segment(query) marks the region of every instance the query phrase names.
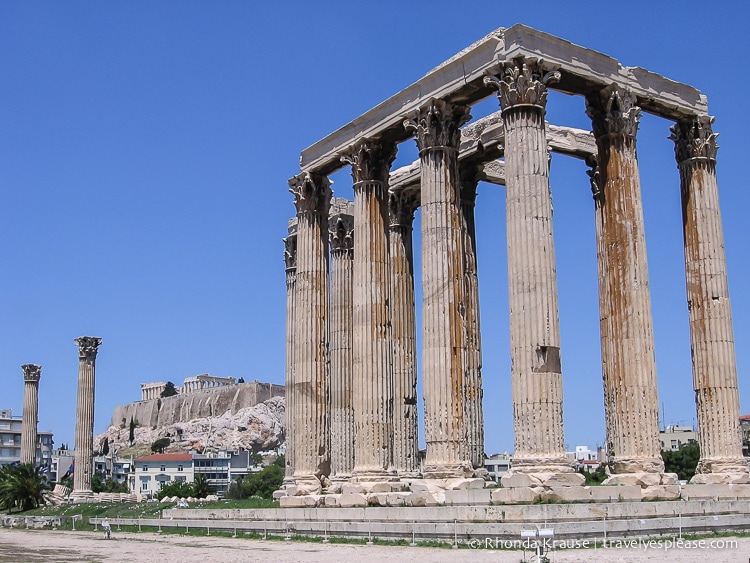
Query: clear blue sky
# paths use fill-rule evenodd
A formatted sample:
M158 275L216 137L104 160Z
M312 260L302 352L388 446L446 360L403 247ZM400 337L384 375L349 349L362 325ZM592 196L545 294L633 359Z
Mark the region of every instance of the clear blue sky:
M140 399L139 383L182 379L201 373L283 383L285 283L281 240L294 209L286 180L297 172L300 151L422 76L427 71L497 27L523 23L696 87L707 95L721 146L718 165L743 412L750 412L750 297L748 290L747 88L748 2L654 2L643 10L621 4L540 1L520 9L521 3L477 2L384 2L0 2L0 264L4 273L0 281L0 406L21 413L23 388L21 363L41 363L40 428L54 430L57 444L73 442L78 358L73 339L84 334L103 337L97 363L95 432L103 432L116 405ZM561 311L566 443L570 446L604 442L593 208L584 164L555 156L552 173ZM642 122L638 144L644 199L660 395L668 423L694 424L694 413L684 275L678 177L667 122L647 115ZM503 193L502 188L481 184L477 214L483 334L487 452L513 450ZM582 99L552 94L547 115L551 123L589 128ZM351 195L348 171L334 175L336 195ZM401 149L397 166L410 161L417 154L411 141ZM499 108L493 99L473 111L476 117Z

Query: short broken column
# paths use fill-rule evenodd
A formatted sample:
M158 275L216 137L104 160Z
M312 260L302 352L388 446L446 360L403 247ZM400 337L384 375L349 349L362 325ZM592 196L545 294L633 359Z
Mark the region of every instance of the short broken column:
M551 478L556 484L583 485L584 479L566 462L563 429L562 402L563 398L556 263L552 221L552 205L549 178L549 158L544 117L546 112L547 84L559 80L559 72L547 72L538 64L520 58L504 65L499 76L485 78L485 82L497 87L505 133L506 214L511 348L511 373L514 416L515 448L511 470L501 479L505 486L545 484Z
M331 258L330 348L330 417L331 439L331 480L348 480L351 476L354 465L354 438L355 434L353 404L352 359L353 322L352 299L354 236L353 214L347 213L334 213L329 220L329 231Z
M23 401L22 426L20 456L20 463L25 464L36 464L37 435L38 415L38 391L41 372L41 366L33 364L23 364L22 368L24 379L24 396Z
M285 247L284 253L286 286L286 345L285 388L291 390L294 382L295 302L296 259L297 255L297 225L296 219L289 222L287 238L283 239ZM294 443L296 439L293 423L294 402L295 398L293 393L287 392L285 399L285 417L286 421L285 430L285 482L291 482L294 472Z
M373 481L395 478L392 453L393 372L391 346L390 277L388 253L388 180L390 165L395 157L396 145L379 141L363 140L349 150L341 159L351 164L354 194L354 235L355 239L353 273L353 385L356 392L353 396L355 433L355 457L352 478L358 481Z
M673 484L677 480L675 474L665 474L660 451L658 419L658 395L643 213L636 150L636 136L640 113L635 97L631 92L615 84L587 95L587 113L591 117L598 150L598 192L596 202L597 242L601 328L603 381L605 389L607 432L607 449L614 475L607 480L607 484Z
M393 450L394 466L400 477L415 477L419 476L418 439L416 321L412 235L414 215L418 202L418 194L401 192L389 195L390 232L391 296L394 394L393 419Z
M680 121L671 129L681 181L686 278L694 385L701 457L691 483L750 483L747 463L742 454L742 441L733 330L716 174L717 136L712 130L713 117L697 116Z
M426 456L423 474L425 478L469 477L473 475L473 467L468 453L464 398L464 377L466 346L465 326L466 316L464 241L461 227L460 190L458 165L459 127L470 119L469 107L434 98L421 107L404 122L405 128L414 130L420 158L422 248L423 338L422 370L424 387Z
M75 338L74 342L79 346L79 362L77 404L75 435L75 459L74 484L72 496L76 498L86 498L92 494L91 486L93 470L93 441L94 419L95 385L95 362L99 346L101 345L102 339L97 337L84 337Z
M318 494L322 487L322 478L330 473L330 441L328 413L329 388L328 373L328 305L329 301L328 216L331 196L330 181L325 175L303 173L289 180L290 191L294 195L298 221L297 234L297 261L295 281L294 352L293 383L287 390L287 396L293 395L291 417L296 438L293 442L294 482L296 494Z

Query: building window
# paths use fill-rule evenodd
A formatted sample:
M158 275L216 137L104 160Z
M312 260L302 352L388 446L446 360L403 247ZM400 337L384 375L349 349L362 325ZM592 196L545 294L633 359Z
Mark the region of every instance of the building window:
M164 464L160 466L160 470L161 472L165 472L166 470L166 464L165 466Z
M148 483L147 481L143 481L141 490L143 491L147 491L148 489Z
M182 472L183 470L183 465L179 465L178 464L177 469L178 472Z
M148 465L144 465L142 469L143 472L148 471Z

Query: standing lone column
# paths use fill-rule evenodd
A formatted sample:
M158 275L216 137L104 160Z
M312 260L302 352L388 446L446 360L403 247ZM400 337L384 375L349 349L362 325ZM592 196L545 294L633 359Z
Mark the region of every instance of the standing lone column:
M22 417L22 427L21 442L20 463L25 464L36 464L37 429L38 419L38 390L41 371L41 366L33 364L25 364L21 366L24 377L24 397Z
M472 163L460 166L460 175L461 189L460 193L462 225L464 234L466 310L466 340L467 350L464 387L465 411L470 461L475 469L484 470L485 453L484 448L483 400L482 377L481 371L482 365L478 277L477 272L476 237L474 212L480 171L483 170L483 166Z
M418 202L418 194L390 193L389 200L390 223L391 297L394 389L393 425L393 453L395 469L401 477L417 477L419 473L418 444L417 372L416 359L416 331L412 234L414 215Z
M322 490L322 477L327 477L330 471L330 441L328 411L329 388L328 371L328 296L329 288L328 265L328 214L331 196L330 181L324 176L303 173L289 180L290 192L294 195L298 216L297 245L297 263L295 283L294 381L286 393L293 395L291 412L293 429L296 437L293 442L294 482L297 494L317 494Z
M353 478L361 481L376 480L394 477L392 444L393 434L393 382L391 338L390 285L390 267L388 255L388 231L389 225L387 201L389 168L395 157L395 144L366 140L353 147L342 159L351 164L354 194L354 288L353 299L354 315L353 366L355 441L355 458Z
M291 483L294 472L294 453L295 433L293 423L294 402L295 398L291 391L294 382L295 318L295 290L297 247L296 220L292 220L288 228L288 237L284 239L285 250L284 254L286 281L286 354L285 379L285 389L290 390L285 393L286 443L285 460L285 482Z
M608 484L659 484L645 473L661 474L660 484L671 484L677 481L675 474L664 474L664 465L660 454L658 419L658 396L643 214L636 149L636 136L640 113L634 95L615 84L587 96L587 113L592 120L598 151L599 192L596 196L597 243L602 346L602 362L608 426L607 431L607 449L615 475L606 480Z
M505 486L539 484L554 476L556 484L560 484L560 473L567 473L566 484L583 484L584 479L567 464L563 431L561 357L556 266L553 234L551 193L549 181L549 160L544 119L546 110L547 84L560 79L559 71L545 72L538 64L519 58L505 64L500 77L488 77L484 80L498 89L505 134L506 208L511 349L511 371L514 414L515 446L512 469L503 479Z
M423 384L424 388L426 453L424 478L468 477L474 473L469 456L464 399L464 376L466 349L466 309L464 247L461 219L458 166L459 127L470 119L468 106L454 104L434 98L403 123L407 129L413 129L420 155L421 173L423 320Z
M354 439L355 433L353 405L352 358L353 336L352 286L353 280L353 255L354 251L353 234L353 215L338 212L329 221L330 232L331 264L330 369L331 467L331 480L349 480L354 466Z
M717 134L712 132L713 117L698 116L678 122L671 130L681 182L686 275L694 385L701 457L692 483L750 483L747 464L742 455L742 441L733 330L726 270L726 263L716 175Z
M74 489L72 493L74 497L85 497L92 494L91 485L93 469L93 441L95 386L95 362L98 349L102 341L101 337L83 337L75 338L74 342L79 346L79 360L78 387L75 435L75 452Z

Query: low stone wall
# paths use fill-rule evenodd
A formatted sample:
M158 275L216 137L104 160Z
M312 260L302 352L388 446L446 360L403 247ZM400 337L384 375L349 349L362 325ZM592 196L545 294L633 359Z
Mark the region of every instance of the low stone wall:
M17 516L3 515L0 521L2 527L17 528L44 529L42 528L57 528L65 521L65 517L25 516Z

